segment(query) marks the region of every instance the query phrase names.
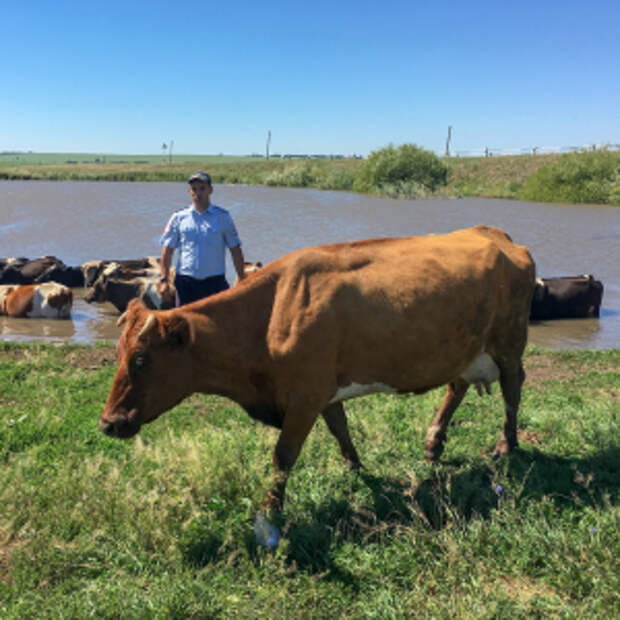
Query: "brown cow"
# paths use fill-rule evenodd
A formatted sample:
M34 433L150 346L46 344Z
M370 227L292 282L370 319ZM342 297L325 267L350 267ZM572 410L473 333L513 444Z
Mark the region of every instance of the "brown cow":
M73 298L71 289L56 282L46 282L41 284L19 285L0 285L0 315L6 315L10 317L33 318L69 318L71 310Z
M515 245L501 229L480 226L445 235L369 240L300 250L273 262L227 291L183 307L165 311L150 311L134 300L119 321L126 324L117 346L119 366L100 421L100 428L108 435L125 439L194 392L223 395L240 404L253 418L282 429L273 454L277 480L264 505L278 512L283 507L286 479L317 416L322 415L346 459L355 467L361 464L348 432L343 400L374 392L422 393L447 383L447 394L428 431L425 443L425 458L435 461L441 455L447 425L471 383L487 385L499 379L505 403L505 423L494 453L502 456L517 445L517 414L524 375L521 359L526 344L529 312L535 277L535 266L526 247Z

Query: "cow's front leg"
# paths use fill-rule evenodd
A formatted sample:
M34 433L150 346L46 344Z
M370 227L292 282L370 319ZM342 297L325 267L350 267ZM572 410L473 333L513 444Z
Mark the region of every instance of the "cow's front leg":
M289 474L297 459L304 441L318 417L317 413L303 413L289 412L285 415L281 432L273 454L273 463L275 471L275 479L274 486L263 503L263 507L270 513L279 513L283 511L286 485Z
M348 428L346 416L342 402L336 402L322 411L322 415L331 433L337 440L344 458L351 467L356 470L362 466L355 448L352 443Z
M453 414L460 404L467 391L469 384L463 381L460 380L448 383L446 395L443 402L427 432L425 443L425 449L424 456L427 461L437 461L440 457L443 451L443 446L446 436L446 429L450 421Z
M272 519L280 515L283 510L286 485L289 473L294 465L304 442L316 419L318 414L302 414L289 412L285 415L281 433L275 448L273 458L275 473L275 485L268 494L263 504L263 509ZM280 538L280 532L277 527L265 519L263 515L259 513L256 518L254 529L258 543L267 548L273 548L277 546Z

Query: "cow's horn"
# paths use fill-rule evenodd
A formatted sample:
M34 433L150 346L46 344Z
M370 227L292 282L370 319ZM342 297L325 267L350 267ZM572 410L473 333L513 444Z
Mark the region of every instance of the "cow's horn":
M140 331L138 334L137 338L140 339L143 335L147 333L151 327L154 322L155 324L156 320L154 313L150 313Z
M122 325L126 322L128 312L126 311L121 314L116 323L116 325L120 327Z

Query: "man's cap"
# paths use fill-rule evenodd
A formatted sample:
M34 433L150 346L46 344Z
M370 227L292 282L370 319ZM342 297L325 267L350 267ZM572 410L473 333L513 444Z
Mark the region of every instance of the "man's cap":
M203 171L197 171L189 177L188 182L190 184L195 181L201 181L206 183L210 185L212 184L211 178L209 174Z

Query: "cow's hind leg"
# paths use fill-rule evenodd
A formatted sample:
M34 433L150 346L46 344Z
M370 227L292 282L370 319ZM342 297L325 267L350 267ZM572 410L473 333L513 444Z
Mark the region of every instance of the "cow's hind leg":
M343 405L340 401L329 406L322 411L322 415L330 431L338 442L342 454L345 459L353 469L358 469L362 466L355 448L352 443L348 428L347 420Z
M525 373L520 360L518 364L509 366L504 365L500 365L500 383L505 406L505 419L503 431L493 453L494 456L502 456L508 453L518 445L517 434L517 414L521 397L521 388L525 378Z
M446 429L450 421L453 414L460 404L466 393L469 385L466 381L457 380L448 384L446 394L443 402L427 432L425 443L425 449L424 456L427 461L437 461L440 457L443 450L443 446L446 436Z

